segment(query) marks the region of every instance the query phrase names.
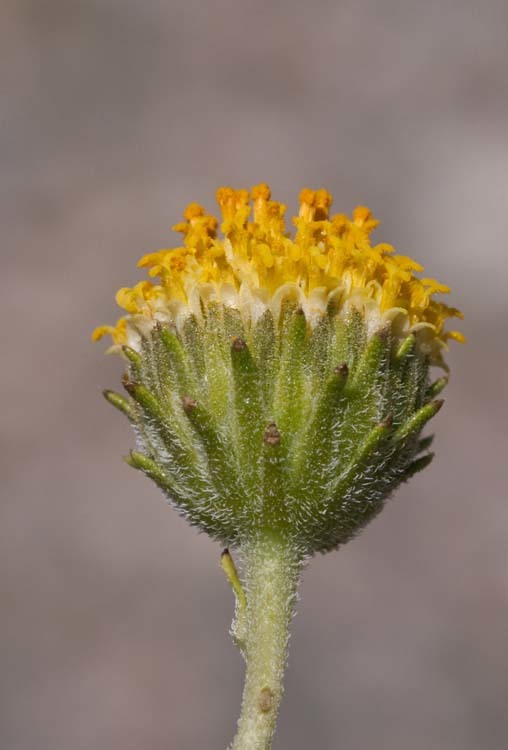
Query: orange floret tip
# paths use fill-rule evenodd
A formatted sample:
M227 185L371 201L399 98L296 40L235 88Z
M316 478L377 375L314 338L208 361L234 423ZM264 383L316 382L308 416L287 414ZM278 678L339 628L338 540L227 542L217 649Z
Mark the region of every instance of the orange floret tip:
M271 191L269 187L266 183L262 183L258 185L253 187L252 186L251 195L252 199L256 201L257 200L268 201L271 197Z
M205 212L204 208L199 204L195 202L191 202L186 208L184 212L184 217L188 222L195 218L204 216Z
M235 205L238 209L248 204L250 199L249 191L245 189L241 189L234 191L235 201Z
M216 200L219 206L223 207L222 206L233 200L234 196L234 190L230 187L219 187L216 192Z
M322 188L316 191L315 198L315 205L319 208L328 209L331 205L333 201L333 196L326 189Z
M315 199L315 192L312 190L307 188L303 188L300 192L299 196L299 200L300 204L306 204L313 207Z
M361 227L362 226L372 219L372 214L369 208L365 206L357 206L353 212L353 220L356 225Z

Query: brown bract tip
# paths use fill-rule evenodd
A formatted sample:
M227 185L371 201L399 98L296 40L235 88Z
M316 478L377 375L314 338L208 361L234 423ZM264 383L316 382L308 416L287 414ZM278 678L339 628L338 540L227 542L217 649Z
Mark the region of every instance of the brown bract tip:
M182 399L182 403L183 409L187 412L191 411L197 407L198 403L196 400L189 396L184 396Z
M267 427L265 431L263 439L265 443L274 446L280 445L281 436L276 424L271 422Z
M134 389L134 384L130 379L129 375L126 371L122 376L121 381L123 386L128 393L132 393Z
M232 350L237 351L241 351L245 350L246 346L247 346L245 341L242 338L238 337L233 337L231 345Z
M338 376L345 378L347 377L349 373L349 369L348 364L344 362L334 368L333 372Z

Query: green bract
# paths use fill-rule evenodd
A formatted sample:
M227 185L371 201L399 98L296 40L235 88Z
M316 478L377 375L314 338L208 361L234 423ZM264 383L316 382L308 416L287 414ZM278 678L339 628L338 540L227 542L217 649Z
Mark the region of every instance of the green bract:
M123 381L128 398L107 390L105 397L126 414L135 428L139 444L126 461L150 477L190 522L227 546L243 546L268 533L286 542L302 556L333 549L359 532L382 508L387 497L402 482L431 462L430 439L420 439L421 430L443 403L433 399L447 382L444 377L429 386L429 360L413 334L401 339L393 334L390 323L368 335L365 317L357 310L345 318L331 305L312 329L298 304L286 300L276 323L268 309L254 325L247 327L236 309L212 302L203 307L201 319L189 313L180 329L159 323L142 340L139 352L123 347L128 368Z

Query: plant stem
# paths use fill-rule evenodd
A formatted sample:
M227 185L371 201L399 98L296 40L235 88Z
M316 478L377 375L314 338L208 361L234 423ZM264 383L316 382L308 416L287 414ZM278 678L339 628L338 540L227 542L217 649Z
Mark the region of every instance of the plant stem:
M244 572L247 603L243 649L246 663L246 673L241 712L236 736L230 750L270 750L283 690L283 679L288 650L289 628L301 566L301 562L291 545L272 536L265 536L248 545L244 551Z

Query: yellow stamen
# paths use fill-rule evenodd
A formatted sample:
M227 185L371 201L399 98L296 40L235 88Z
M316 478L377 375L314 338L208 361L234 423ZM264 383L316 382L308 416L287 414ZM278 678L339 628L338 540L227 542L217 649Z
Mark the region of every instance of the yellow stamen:
M139 262L157 282L141 281L132 288L121 288L117 294L117 303L129 313L114 326L101 326L93 332L94 341L109 333L116 343L123 343L128 336L131 316L135 316L137 328L142 320L172 319L175 309L192 308L206 285L212 284L219 298L227 288L228 304L233 304L231 294L242 294L244 301L240 306L245 314L245 299L264 301L268 305L290 284L307 298L313 293L313 300L332 293L342 286L342 304L349 299L371 311L374 303L380 317L395 309L405 311L409 326L425 324L433 333L438 348L451 339L463 341L462 333L443 330L449 317L461 317L461 312L435 300L434 295L448 293L450 288L433 279L417 277L424 268L409 257L396 254L393 247L385 243L371 245L370 234L379 223L366 206L355 207L352 220L343 214L329 215L333 197L324 188L316 191L305 188L300 192L300 214L292 220L297 228L294 238L288 236L284 222L285 206L271 199L270 187L262 182L250 191L219 187L216 196L222 215L222 237L217 237L218 220L197 203L190 203L184 211L184 220L173 228L183 233L183 246L144 255ZM249 222L250 199L253 205L252 218Z

